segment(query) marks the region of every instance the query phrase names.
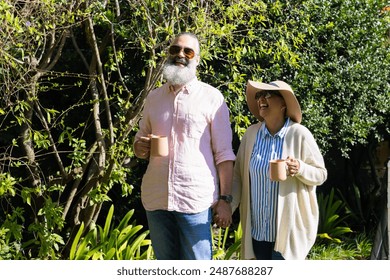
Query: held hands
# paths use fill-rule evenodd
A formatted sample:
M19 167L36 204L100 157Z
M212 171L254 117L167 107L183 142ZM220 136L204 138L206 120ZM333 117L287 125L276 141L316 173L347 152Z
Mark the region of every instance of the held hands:
M288 156L286 160L287 170L287 174L292 177L293 177L298 173L300 168L300 164L298 160L293 158L289 156Z
M213 222L219 227L225 228L230 226L232 222L232 210L230 205L227 201L220 200L214 205L213 210Z

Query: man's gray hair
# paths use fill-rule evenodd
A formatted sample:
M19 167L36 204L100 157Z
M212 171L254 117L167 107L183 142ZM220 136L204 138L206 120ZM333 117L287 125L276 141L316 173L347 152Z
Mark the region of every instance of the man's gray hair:
M199 55L200 53L200 44L198 36L196 34L189 32L181 32L174 38L176 39L182 36L187 36L191 37L197 41L197 50L195 50L196 54Z

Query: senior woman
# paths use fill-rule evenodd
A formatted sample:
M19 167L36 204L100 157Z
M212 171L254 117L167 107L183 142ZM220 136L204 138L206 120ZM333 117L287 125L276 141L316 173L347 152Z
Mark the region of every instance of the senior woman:
M319 212L316 195L316 186L323 184L327 177L327 173L322 155L311 132L301 124L302 115L300 106L291 87L283 81L274 81L270 83L262 83L248 80L246 94L248 108L259 122L249 127L243 137L237 155L235 166L233 184L233 210L240 204L240 217L243 234L241 249L241 255L243 259L264 259L268 260L283 259L305 259L316 238L319 216ZM273 159L286 159L287 179L283 181L271 181L269 174L269 162Z

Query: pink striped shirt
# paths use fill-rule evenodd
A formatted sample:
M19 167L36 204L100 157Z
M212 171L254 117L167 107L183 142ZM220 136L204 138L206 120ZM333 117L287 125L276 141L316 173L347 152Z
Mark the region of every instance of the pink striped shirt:
M197 213L210 207L217 199L219 192L218 177L216 165L222 162L235 159L235 155L232 149L232 132L230 124L228 108L220 91L209 85L195 79L176 93L171 91L168 84L154 90L147 96L142 118L139 125L139 130L135 137L135 142L141 137L151 134L168 136L169 152L168 157L150 157L148 167L142 180L141 193L142 202L146 210L167 210L185 213Z

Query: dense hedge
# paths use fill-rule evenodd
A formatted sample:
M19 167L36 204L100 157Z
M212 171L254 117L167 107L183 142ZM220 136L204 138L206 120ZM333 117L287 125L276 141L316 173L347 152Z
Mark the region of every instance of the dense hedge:
M108 1L74 0L20 1L0 0L0 92L0 258L34 258L49 259L66 258L81 223L86 228L103 221L110 200L116 205L117 222L135 205L136 212L143 213L139 200L139 186L146 162L134 159L131 145L145 97L151 89L161 84L161 66L171 37L181 31L190 31L200 35L202 59L198 78L219 88L226 98L230 109L236 149L245 130L254 120L248 112L245 101L245 86L248 79L267 81L283 79L292 85L303 108L303 123L312 130L325 156L331 175L329 181L344 194L353 190L353 201L349 201L350 207L363 228L375 225L381 191L380 176L375 172L374 155L377 144L389 138L390 87L389 17L386 1L352 1L330 0L288 1L175 1L173 6L166 1ZM364 180L360 180L361 166L372 166ZM342 175L336 172L342 162Z

